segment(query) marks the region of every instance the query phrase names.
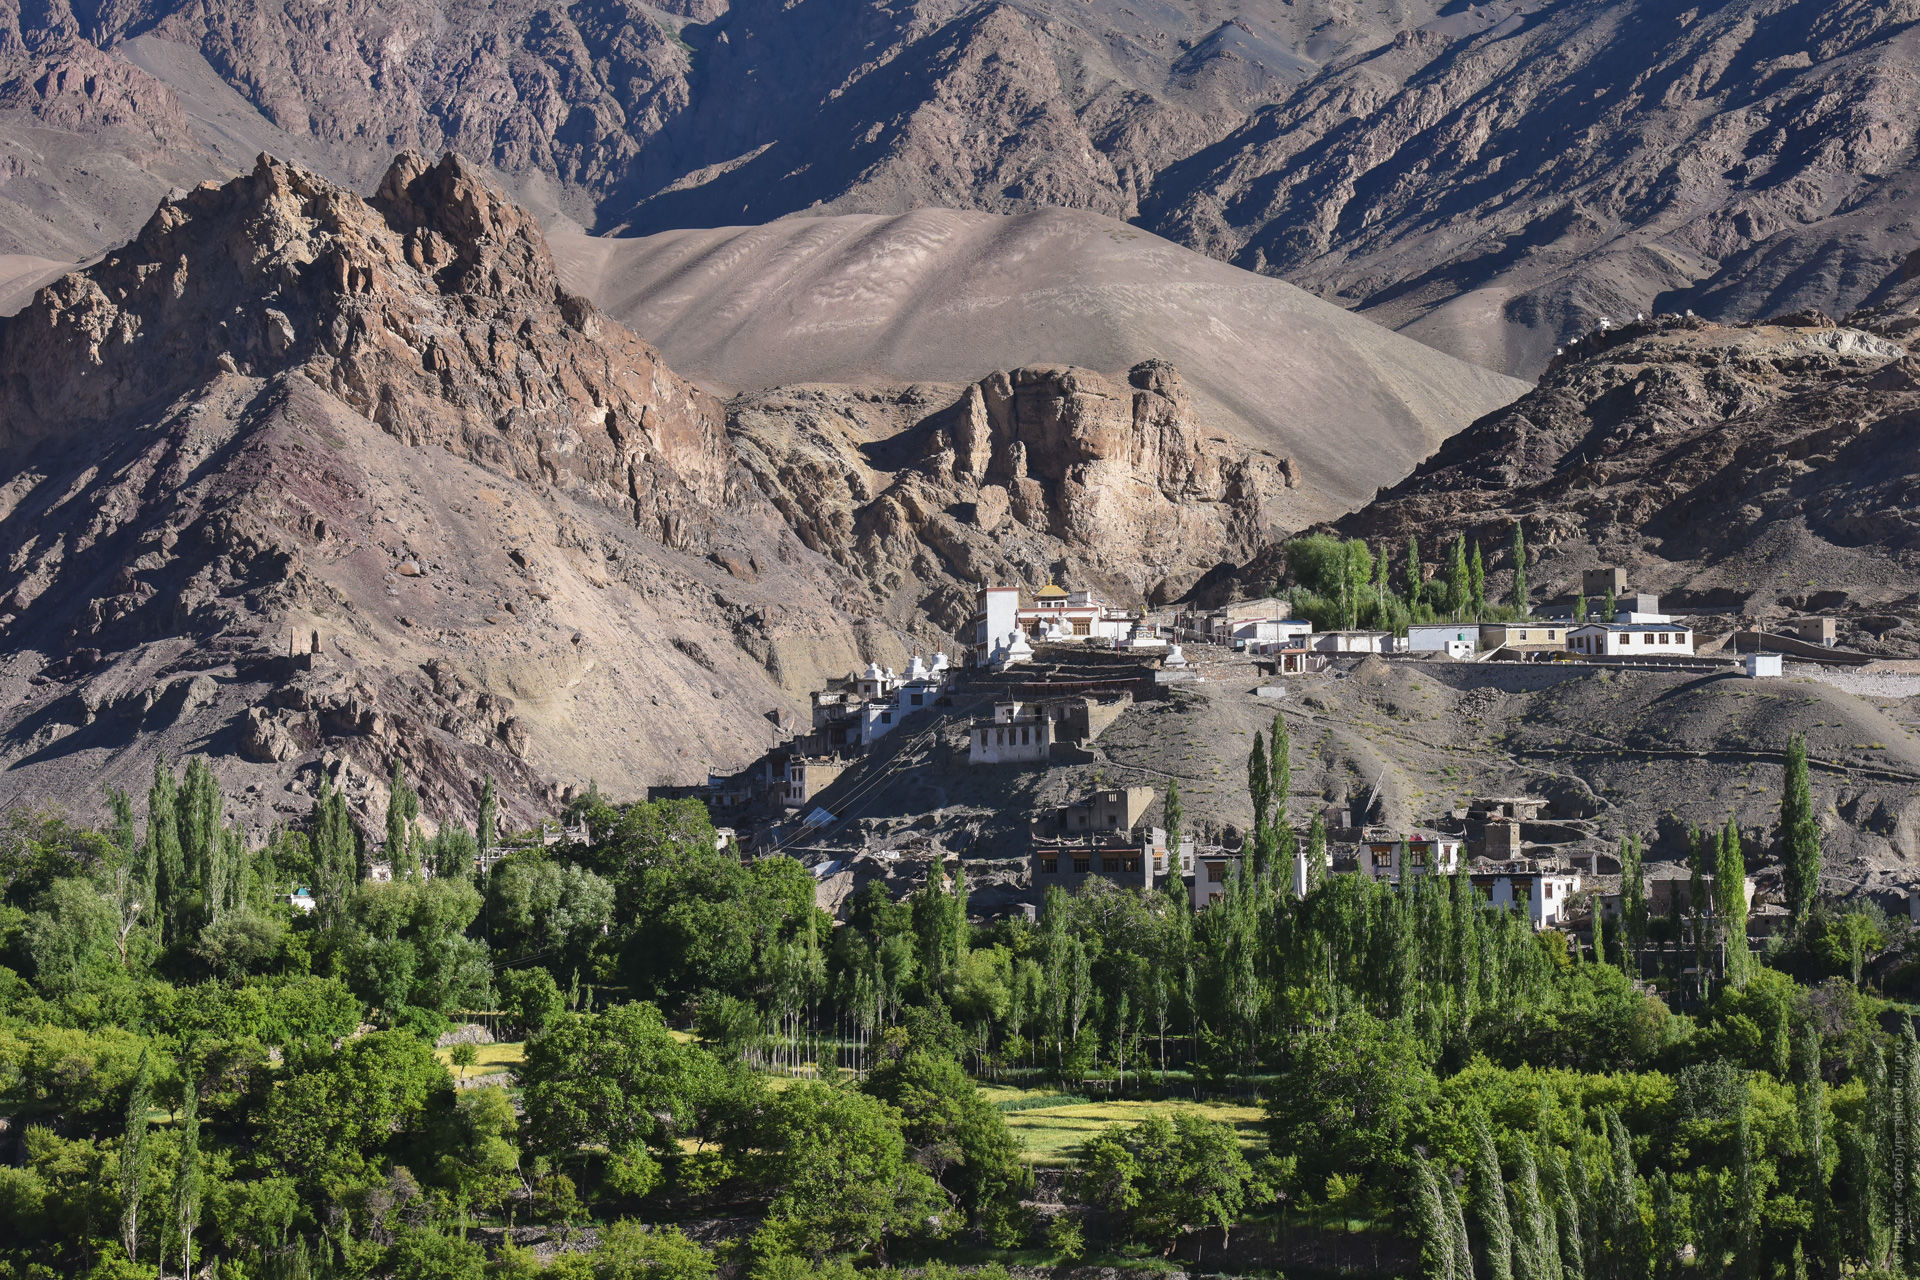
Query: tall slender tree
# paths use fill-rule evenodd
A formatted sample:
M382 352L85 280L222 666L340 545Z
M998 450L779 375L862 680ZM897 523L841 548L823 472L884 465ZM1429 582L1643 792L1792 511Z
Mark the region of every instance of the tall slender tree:
M1804 926L1817 892L1821 866L1821 854L1819 828L1813 809L1804 736L1794 734L1786 749L1784 788L1781 801L1779 834L1783 864L1783 886L1786 893L1791 926L1797 931Z
M1470 1120L1474 1144L1472 1204L1481 1239L1482 1254L1488 1280L1513 1280L1514 1237L1507 1202L1505 1184L1498 1155L1486 1115L1475 1109Z
M1514 567L1513 594L1513 605L1522 619L1531 615L1530 591L1527 574L1527 550L1522 525L1516 520L1513 529L1512 555Z
M1477 618L1485 616L1487 602L1485 584L1485 567L1480 545L1476 540L1472 546L1469 575L1472 615Z
M386 835L385 852L393 880L416 878L418 869L414 822L419 812L418 794L407 783L400 760L396 754L392 762L386 818Z
M1409 1198L1415 1224L1415 1236L1421 1252L1421 1276L1426 1280L1456 1280L1454 1246L1451 1227L1432 1166L1425 1159L1415 1158L1412 1162Z
M1450 549L1447 574L1448 607L1456 618L1463 619L1471 612L1473 607L1465 538L1461 535L1455 538Z
M1269 741L1269 800L1272 810L1271 824L1281 836L1282 852L1290 852L1290 842L1285 838L1291 834L1289 807L1291 780L1290 738L1283 717L1276 712Z
M180 844L177 785L171 769L163 757L156 759L153 782L149 789L146 846L146 861L154 867L156 914L161 924L162 942L170 944L179 940L184 925L179 915L185 904L185 866Z
M497 796L494 781L489 773L484 780L478 810L475 838L483 861L497 840Z
M1727 980L1736 987L1745 986L1750 966L1747 933L1748 912L1745 891L1745 861L1737 828L1729 818L1720 835L1715 874L1716 912L1720 920L1726 955Z
M1622 838L1621 847L1622 887L1622 931L1623 963L1629 977L1638 980L1641 976L1640 961L1648 936L1648 910L1640 836L1631 834Z
M146 1142L152 1105L153 1075L149 1051L143 1047L127 1102L124 1133L120 1149L121 1239L129 1261L137 1263L139 1258L140 1212L146 1192L150 1165L150 1154Z
M1269 826L1272 798L1272 776L1262 735L1256 729L1248 763L1248 787L1253 816L1251 836L1247 846L1253 859L1253 869L1256 874L1260 871L1260 862L1270 841Z
M173 1188L174 1226L181 1249L181 1276L193 1276L193 1237L200 1223L203 1187L202 1161L200 1149L198 1105L198 1084L190 1070L183 1074L179 1137L179 1152Z
M1409 610L1417 609L1424 599L1424 568L1421 560L1417 538L1410 533L1407 539L1405 558L1405 599Z
M1177 859L1180 841L1184 830L1184 808L1177 779L1170 779L1165 794L1163 809L1163 824L1170 859Z

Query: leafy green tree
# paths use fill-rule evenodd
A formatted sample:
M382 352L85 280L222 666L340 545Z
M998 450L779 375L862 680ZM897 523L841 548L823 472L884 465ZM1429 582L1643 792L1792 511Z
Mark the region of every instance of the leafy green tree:
M352 894L360 879L358 837L349 813L345 797L323 776L309 816L310 837L312 844L316 913L322 925L333 926L344 920Z
M1436 1085L1416 1038L1399 1021L1383 1021L1362 1010L1345 1014L1334 1028L1311 1030L1296 1036L1289 1050L1288 1088L1276 1091L1265 1101L1266 1125L1274 1155L1295 1160L1299 1186L1318 1190L1332 1174L1357 1172L1373 1178L1400 1165L1416 1127L1435 1095Z
M1448 605L1456 619L1464 619L1474 612L1473 596L1464 535L1456 537L1450 548L1447 575Z
M1169 779L1163 806L1163 825L1170 857L1177 855L1184 828L1184 810L1177 779Z
M1576 624L1584 623L1588 620L1589 612L1587 600L1583 588L1577 590L1573 610L1573 619Z
M890 1240L940 1237L955 1226L944 1196L928 1172L908 1156L898 1112L876 1098L812 1082L802 1082L771 1096L760 1141L766 1185L774 1189L766 1224L787 1249L817 1260L847 1250L870 1251L883 1262Z
M513 1074L523 1093L530 1142L536 1151L567 1159L589 1147L603 1147L615 1153L648 1149L661 1156L676 1152L676 1137L690 1130L703 1085L711 1073L712 1061L702 1050L676 1041L652 1005L627 1003L587 1017L564 1017L526 1044L524 1059Z
M1182 1232L1211 1225L1226 1233L1263 1188L1241 1152L1231 1127L1190 1110L1179 1110L1170 1115L1154 1111L1128 1130L1108 1130L1085 1144L1075 1164L1074 1181L1082 1198L1124 1225L1126 1235L1159 1243L1169 1252Z
M1747 936L1747 902L1745 894L1745 861L1737 829L1730 819L1721 832L1716 859L1715 906L1722 928L1726 953L1727 979L1736 987L1745 985L1751 962Z
M425 1042L405 1031L381 1031L345 1041L337 1050L317 1045L289 1054L287 1071L266 1105L262 1135L264 1152L301 1185L303 1196L324 1203L337 1191L379 1180L393 1161L405 1162L438 1112L452 1104L452 1081Z
M1410 1178L1407 1198L1413 1223L1413 1238L1420 1250L1422 1280L1456 1280L1455 1257L1451 1228L1432 1165L1426 1159L1415 1159L1410 1166Z
M711 1253L674 1226L648 1226L623 1218L603 1228L591 1257L591 1280L710 1280L717 1267Z
M1420 555L1417 538L1409 533L1405 554L1405 600L1410 610L1417 610L1423 602L1424 570Z
M1310 894L1323 883L1327 873L1326 860L1327 830L1323 814L1317 811L1313 815L1307 834L1305 852L1307 890Z
M89 880L71 876L55 881L38 899L26 926L26 949L33 962L35 980L41 991L52 997L70 996L117 967L119 917L109 899Z
M1487 605L1485 590L1485 568L1481 550L1477 540L1472 545L1469 570L1469 587L1472 613L1476 618L1485 616Z
M1622 838L1620 855L1622 871L1622 908L1621 912L1623 957L1624 967L1629 976L1637 980L1641 977L1639 959L1646 945L1648 934L1648 913L1641 841L1637 835L1629 835Z
M551 860L541 850L512 853L495 864L486 881L486 912L490 947L506 964L538 959L565 973L587 965L591 954L613 920L614 886L592 871Z
M501 970L495 978L499 1007L517 1033L523 1038L540 1035L564 1009L564 1000L550 971L543 967Z
M157 906L164 942L178 941L182 927L178 914L183 903L186 874L185 860L181 849L178 809L178 791L175 779L164 758L159 756L155 763L154 780L149 790L146 861L153 866Z
M1616 597L1613 589L1610 584L1602 599L1600 614L1600 620L1604 622L1612 622L1617 618L1618 612Z
M503 1203L516 1184L520 1153L515 1145L519 1122L506 1090L495 1086L461 1090L452 1106L435 1110L428 1145L435 1153L436 1182L447 1188L463 1215L470 1206L491 1206ZM472 1051L473 1045L454 1046Z
M1813 810L1805 741L1803 735L1795 734L1789 741L1786 752L1785 778L1780 811L1779 834L1783 864L1783 879L1791 921L1796 932L1805 926L1818 890L1821 865L1819 826Z
M477 1243L446 1232L437 1226L408 1227L401 1231L387 1255L387 1274L412 1280L481 1280L488 1275L485 1250Z
M1249 844L1256 858L1255 873L1259 869L1257 860L1267 843L1272 805L1272 776L1262 735L1256 730L1248 761L1248 789L1253 816L1252 835Z
M1269 777L1268 795L1272 810L1270 826L1281 837L1280 852L1285 853L1291 852L1291 830L1289 812L1289 798L1291 790L1291 772L1290 739L1283 717L1276 712L1272 726L1269 742Z
M903 1135L914 1156L953 1197L973 1225L1004 1246L1017 1243L1021 1234L1020 1200L1032 1185L1032 1176L1002 1113L983 1098L975 1084L954 1060L915 1049L876 1068L862 1084L862 1089L892 1106L901 1114Z

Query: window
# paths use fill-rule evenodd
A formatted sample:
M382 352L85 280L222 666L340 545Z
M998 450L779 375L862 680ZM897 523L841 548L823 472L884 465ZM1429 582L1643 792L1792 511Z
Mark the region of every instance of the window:
M1531 900L1531 883L1524 880L1515 880L1510 882L1512 900L1517 903L1525 903Z
M1086 636L1090 634L1090 625L1089 621L1076 619L1072 624L1072 633L1076 636Z
M1117 858L1102 854L1100 858L1100 870L1104 873L1111 873L1118 869L1119 863Z
M911 706L918 707L923 706L923 695L917 693L910 695Z
M886 711L881 714L881 723L890 725L892 723L893 715L892 711Z
M1109 828L1117 828L1118 824L1117 815L1109 813L1107 817L1107 824Z
M1057 874L1058 868L1058 860L1057 856L1042 857L1040 864L1042 873L1049 875Z
M1552 900L1554 893L1554 886L1550 881L1543 883L1543 900Z
M1207 867L1209 883L1223 883L1225 879L1225 864L1221 862L1210 862Z
M1030 729L1023 727L1020 731L1020 745L1030 745Z
M1090 869L1090 857L1083 854L1074 856L1073 868L1076 874L1087 874Z
M1122 869L1127 872L1138 873L1141 869L1141 858L1134 854L1130 854L1123 859Z

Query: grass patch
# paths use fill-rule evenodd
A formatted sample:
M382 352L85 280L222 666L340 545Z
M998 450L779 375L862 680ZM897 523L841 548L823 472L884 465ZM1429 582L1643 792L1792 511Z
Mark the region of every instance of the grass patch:
M498 1042L491 1044L480 1044L473 1046L476 1051L475 1063L464 1072L467 1078L487 1075L507 1070L524 1060L524 1044L520 1042ZM458 1076L462 1073L451 1065L451 1046L435 1050L436 1057Z
M1257 1138L1255 1127L1264 1116L1260 1108L1246 1103L1127 1100L1091 1101L1076 1095L1063 1095L1050 1090L1027 1090L983 1085L981 1093L1006 1114L1007 1124L1023 1147L1026 1160L1039 1166L1058 1167L1068 1164L1084 1142L1110 1127L1135 1124L1150 1113L1190 1109L1232 1125L1238 1131L1243 1145L1251 1145Z

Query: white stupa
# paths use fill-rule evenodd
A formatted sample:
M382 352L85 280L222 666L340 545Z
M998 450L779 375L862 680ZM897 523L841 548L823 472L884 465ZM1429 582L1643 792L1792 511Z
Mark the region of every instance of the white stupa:
M1190 666L1190 662L1184 655L1183 647L1177 643L1171 645L1163 663L1164 668L1184 669Z

